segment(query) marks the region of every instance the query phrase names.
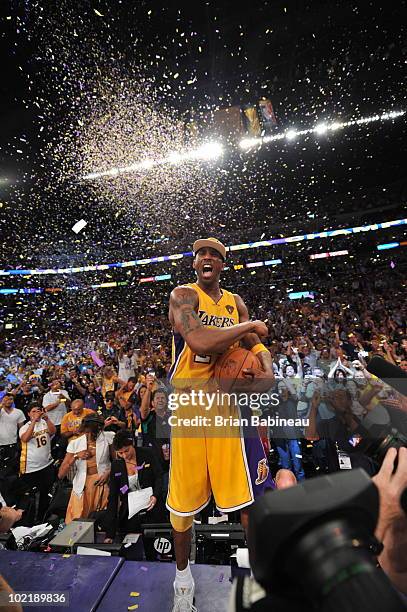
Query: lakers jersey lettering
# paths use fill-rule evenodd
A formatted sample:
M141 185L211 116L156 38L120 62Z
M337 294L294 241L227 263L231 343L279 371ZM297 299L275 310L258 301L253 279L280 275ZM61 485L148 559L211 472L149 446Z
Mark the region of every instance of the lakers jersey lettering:
M215 362L218 355L201 355L193 353L179 332L174 331L172 349L172 364L170 372L170 379L175 387L200 387L213 377ZM230 327L239 323L239 316L234 295L226 290L222 290L222 296L217 303L195 283L187 285L195 290L199 297L198 315L203 324L210 328L223 328Z
M229 317L213 315L209 314L203 310L199 310L198 314L203 324L206 326L221 328L228 327L235 325L235 321L233 318Z

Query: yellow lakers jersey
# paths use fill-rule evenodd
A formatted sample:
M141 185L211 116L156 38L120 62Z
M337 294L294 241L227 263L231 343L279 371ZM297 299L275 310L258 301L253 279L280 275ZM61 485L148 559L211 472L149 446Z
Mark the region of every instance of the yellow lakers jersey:
M181 335L174 330L172 345L172 365L170 371L170 380L175 387L200 387L206 382L213 377L217 355L198 355L193 353ZM233 326L239 323L239 316L235 299L233 294L223 289L221 298L217 303L195 283L185 285L197 291L199 301L198 314L203 324L210 328L221 328Z

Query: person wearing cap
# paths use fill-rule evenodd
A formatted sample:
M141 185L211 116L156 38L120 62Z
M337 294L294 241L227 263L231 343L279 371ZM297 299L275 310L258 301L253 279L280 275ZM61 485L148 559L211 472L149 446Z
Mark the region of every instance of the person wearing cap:
M226 247L216 238L198 239L193 246L193 268L197 277L196 282L176 287L170 295L169 317L173 330L173 349L170 379L176 393L189 393L193 390L214 393L217 389L214 377L215 363L218 356L240 341L243 347L257 355L261 364L261 368L248 368L244 370L248 392L266 392L273 386L274 376L271 355L259 339L268 335L268 328L263 321L250 321L247 308L240 296L220 288L219 281L226 261ZM173 530L176 561L176 571L173 612L194 611L194 583L188 561L191 542L191 529L194 515L202 510L209 502L213 493L217 507L222 512L226 513L247 508L268 484L272 487L267 460L259 438L243 439L239 428L232 426L221 431L207 428L181 433L172 427L170 477L167 505ZM206 416L213 416L218 411L233 418L239 416L238 408L233 405L214 405L210 414L201 407ZM193 403L176 411L177 415L193 416ZM251 480L251 470L258 478ZM256 458L255 464L248 462Z
M79 430L79 437L69 442L66 455L58 473L58 478L63 479L68 473L71 467L74 467L73 487L68 506L65 520L66 524L77 518L88 518L91 512L106 508L108 497L108 488L107 484L110 475L111 461L114 456L112 446L114 432L103 432L104 421L98 414L94 413L84 417Z

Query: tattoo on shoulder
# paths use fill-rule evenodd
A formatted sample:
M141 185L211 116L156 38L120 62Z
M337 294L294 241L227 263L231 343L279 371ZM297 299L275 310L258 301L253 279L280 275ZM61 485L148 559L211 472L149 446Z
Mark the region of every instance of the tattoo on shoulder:
M175 295L174 297L175 303L179 306L188 305L195 306L197 302L197 297L194 292L193 292L189 290L183 290L179 292L178 292L175 298Z

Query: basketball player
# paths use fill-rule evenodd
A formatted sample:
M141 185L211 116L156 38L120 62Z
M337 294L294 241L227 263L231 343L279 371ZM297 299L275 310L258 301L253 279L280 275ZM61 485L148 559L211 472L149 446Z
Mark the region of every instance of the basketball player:
M209 390L214 389L214 369L216 358L237 342L258 356L262 367L244 370L250 391L265 392L271 388L274 378L271 355L258 338L267 336L267 326L260 320L250 321L248 311L242 299L238 296L220 288L219 283L220 275L225 265L226 247L214 238L196 240L193 246L194 259L193 266L197 276L197 282L175 288L170 295L169 318L173 328L173 356L170 377L174 389L187 391L197 387ZM172 434L170 476L167 504L173 528L176 565L175 591L173 612L193 612L194 583L188 561L190 550L193 516L204 508L209 502L213 493L217 508L225 513L245 508L253 503L255 497L263 492L266 485L272 486L266 458L259 438L244 439L239 428L230 436L217 437L206 434L204 427L198 437L183 437ZM251 457L257 459L254 469L249 463ZM236 406L231 407L235 417L239 416Z

